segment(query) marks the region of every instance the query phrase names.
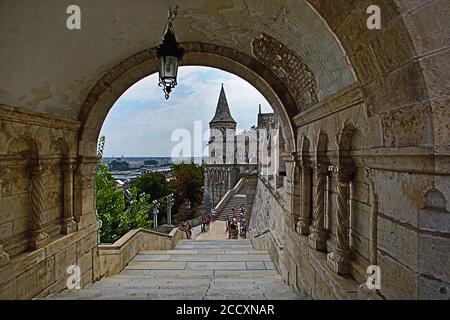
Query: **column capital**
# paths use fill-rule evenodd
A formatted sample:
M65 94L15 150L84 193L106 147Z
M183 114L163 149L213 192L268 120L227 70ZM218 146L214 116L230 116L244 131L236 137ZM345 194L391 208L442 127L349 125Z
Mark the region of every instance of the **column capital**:
M314 168L317 174L321 174L325 175L328 173L329 169L329 165L328 163L315 161L311 165L312 168Z
M80 175L85 176L90 176L94 174L95 173L95 169L100 162L100 157L96 156L93 157L79 156L76 162L76 167L75 169Z
M349 266L348 262L349 256L349 250L340 250L336 248L333 251L328 254L327 255L327 263L334 272L339 275L345 275L349 273Z
M347 165L338 164L340 165L330 164L332 165L328 165L328 171L336 175L337 177L339 182L348 183L352 180L353 176L354 176L355 170L354 166L350 165L351 164Z

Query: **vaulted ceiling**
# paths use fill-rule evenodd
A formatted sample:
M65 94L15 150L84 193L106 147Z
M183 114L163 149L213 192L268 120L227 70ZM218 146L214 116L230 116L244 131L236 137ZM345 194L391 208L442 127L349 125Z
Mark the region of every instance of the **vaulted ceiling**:
M230 48L250 56L255 56L251 43L265 33L294 52L313 73L317 84L317 97L321 100L354 82L355 76L343 50L326 23L306 1L208 0L159 1L137 0L100 0L94 1L80 0L76 2L81 9L81 30L67 30L66 25L66 9L73 1L49 1L5 0L0 2L0 103L77 120L82 104L89 92L103 75L121 61L140 51L156 47L159 43L169 7L179 5L178 16L173 25L179 42L197 42L210 43Z

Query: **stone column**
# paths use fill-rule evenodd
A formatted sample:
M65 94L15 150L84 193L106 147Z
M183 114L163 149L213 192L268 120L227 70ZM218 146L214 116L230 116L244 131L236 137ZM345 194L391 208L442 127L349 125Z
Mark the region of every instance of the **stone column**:
M298 232L302 235L308 235L310 230L311 222L311 191L312 186L311 179L311 166L309 162L303 160L301 163L301 198L300 217L298 222L297 227Z
M370 218L370 232L369 261L370 265L377 265L377 249L378 245L377 241L378 229L378 196L375 190L375 185L370 172L370 168L366 168L367 176L369 183L369 190L371 207Z
M94 192L93 180L95 175L95 169L99 161L99 157L95 156L96 157L80 157L78 160L77 166L74 173L73 196L73 210L74 219L78 226L78 230L88 227L96 223Z
M0 244L0 268L5 265L9 262L10 258L7 252L3 249L3 245ZM3 180L2 178L8 171L8 169L0 167L0 188L1 188ZM1 198L1 191L0 193L0 200Z
M334 173L333 175L337 185L336 216L336 240L335 247L331 253L327 257L328 264L334 272L340 275L348 274L349 236L349 210L350 188L350 183L352 179L354 171L352 165L349 164L344 166L340 165L331 167Z
M31 236L29 244L31 250L36 250L46 245L49 241L49 236L43 229L43 218L44 204L43 181L42 175L43 171L42 165L38 163L32 167L31 176Z
M64 203L63 207L64 211L64 215L62 229L62 234L69 234L75 232L77 228L77 226L74 220L73 209L73 186L74 178L73 180L74 168L73 164L68 160L63 166L63 181L64 199Z
M309 243L312 248L319 251L326 251L326 244L327 232L324 228L325 210L325 185L327 176L328 168L327 164L321 163L317 163L314 169L314 178L315 182L314 191L314 202L313 219L312 224L310 228Z

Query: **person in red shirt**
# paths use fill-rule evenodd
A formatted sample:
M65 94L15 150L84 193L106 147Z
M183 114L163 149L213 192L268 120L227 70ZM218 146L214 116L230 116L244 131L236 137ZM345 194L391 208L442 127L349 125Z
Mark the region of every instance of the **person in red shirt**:
M237 218L236 217L237 212L235 207L232 207L231 209L233 216L233 218Z

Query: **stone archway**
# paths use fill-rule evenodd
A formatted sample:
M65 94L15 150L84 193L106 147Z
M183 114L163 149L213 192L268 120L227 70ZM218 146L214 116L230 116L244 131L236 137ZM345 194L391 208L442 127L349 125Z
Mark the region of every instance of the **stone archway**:
M298 107L296 102L281 80L273 74L270 70L257 60L244 54L239 53L229 48L210 44L198 43L181 43L186 52L181 65L190 65L207 66L221 69L232 73L251 83L267 100L274 110L280 120L281 126L286 144L286 151L295 152L295 131L292 125L292 119L297 113ZM79 154L83 156L94 156L99 132L108 112L118 98L132 85L143 78L154 73L158 72L159 64L153 48L142 52L138 53L124 60L104 75L91 91L84 102L80 112L80 119L82 123L79 145Z
M269 1L262 3L228 2L226 8L198 4L186 5L180 13L180 38L191 42L183 44L189 48L185 64L208 65L235 73L254 85L277 110L284 125L287 152L298 152L294 137L305 136L312 142L316 140L318 128L323 128L329 137L335 136L343 119L350 115L357 129L365 134L358 151L358 165L370 171L370 190L377 200L371 209L379 222L375 252L381 267L390 271L389 281L408 279L397 288L384 287L382 293L385 298L418 298L417 294L430 296L449 280L449 274L436 269L428 269L417 260L427 248L413 246L418 237L428 230L418 223L419 194L424 190L439 189L449 204L448 151L448 67L448 31L441 28L447 25L448 4L443 0L432 1L336 0L306 0L282 5ZM136 24L128 24L131 18L148 11L131 4L112 19L113 3L98 20L98 25L86 24L87 37L68 35L66 30L55 28L54 20L38 21L38 34L20 14L34 8L36 14L53 13L51 4L24 4L19 2L10 4L8 10L0 10L0 40L5 40L0 57L4 77L0 77L1 127L10 126L10 131L31 136L45 145L48 141L46 129L60 128L72 148L69 161L76 164L73 185L73 208L78 230L62 239L51 239L52 250L42 248L25 257L15 257L23 251L3 247L8 256L5 269L1 270L0 292L7 297L30 298L45 290L59 291L64 285L61 274L42 285L35 280L19 281L14 279L32 279L38 271L52 269L56 254L65 253L70 261L83 263L87 268L83 278L87 282L97 277L98 263L95 216L92 211L92 176L97 160L95 150L98 133L109 109L121 93L139 79L157 70L152 49L157 43L168 4L141 2L152 14L135 20ZM302 278L310 265L321 266L314 254L298 244L303 240L291 231L281 208L270 225L275 228L286 245L281 266L288 268L288 279L315 297L349 297L332 276L313 270L314 285ZM2 173L1 209L6 208L6 220L0 226L7 231L0 245L10 242L19 247L17 228L10 225L25 223L31 196L30 190L21 190L15 175ZM7 149L4 142L0 147L0 171L18 171L28 156ZM365 181L357 171L355 196L359 203L360 222L364 220L369 209ZM367 30L365 10L369 5L379 5L383 17L382 30ZM364 266L366 227L361 225L358 251ZM289 69L278 56L281 51L300 64L300 68ZM298 69L306 69L305 87L296 83ZM440 245L445 244L449 234L440 233L432 240ZM99 10L99 2L88 2L83 10ZM349 77L338 85L336 80L343 72ZM338 147L330 143L329 154L333 157ZM33 259L44 251L50 255L42 255L38 264ZM10 137L2 129L0 142ZM28 55L30 46L36 43L33 56ZM11 210L11 203L22 205ZM276 203L273 197L264 203ZM70 252L75 244L80 250ZM65 12L56 6L54 12ZM24 176L22 183L32 181ZM334 69L335 64L347 67ZM15 23L20 17L24 23Z

